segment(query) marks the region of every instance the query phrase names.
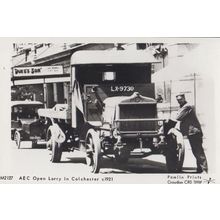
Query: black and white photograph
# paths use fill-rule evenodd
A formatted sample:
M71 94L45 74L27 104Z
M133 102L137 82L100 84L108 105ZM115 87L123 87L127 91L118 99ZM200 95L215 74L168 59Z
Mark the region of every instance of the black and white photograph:
M10 105L7 109L10 113L8 144L1 149L4 153L4 159L1 153L0 182L15 183L114 183L152 183L175 184L205 184L218 182L215 138L217 134L215 128L215 76L220 69L216 61L220 54L220 40L216 38L146 38L141 40L134 38L113 38L107 41L103 39L93 40L67 39L61 38L57 41L45 41L37 38L31 39L24 39L10 41L10 69L4 68L10 79Z

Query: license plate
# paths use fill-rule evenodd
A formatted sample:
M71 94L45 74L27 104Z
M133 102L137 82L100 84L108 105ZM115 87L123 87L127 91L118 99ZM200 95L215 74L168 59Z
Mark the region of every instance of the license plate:
M41 138L42 137L32 136L31 135L30 140L40 140Z

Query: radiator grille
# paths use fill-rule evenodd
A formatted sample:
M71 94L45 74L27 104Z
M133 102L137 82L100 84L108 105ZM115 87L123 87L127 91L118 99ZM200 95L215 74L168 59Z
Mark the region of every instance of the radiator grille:
M124 120L128 119L133 121L122 121L118 122L118 124L119 130L124 131L153 131L157 130L158 126L158 125L157 121L141 121L141 119L149 119L156 118L156 104L148 104L126 105L125 104L119 106L120 110L119 109L120 115L120 119L124 119Z

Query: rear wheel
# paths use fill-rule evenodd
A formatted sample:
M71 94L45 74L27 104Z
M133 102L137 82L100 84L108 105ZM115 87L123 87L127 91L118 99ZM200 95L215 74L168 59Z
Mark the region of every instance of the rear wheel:
M166 163L168 172L173 173L178 173L182 171L183 164L185 155L185 147L183 143L177 143L175 136L171 135L170 134L167 138L168 146L166 153Z
M51 150L51 162L53 163L57 163L61 161L62 153L62 151L61 144L57 142L53 139L51 130L50 129L47 131L46 140L46 146L48 150Z
M86 161L89 168L92 173L98 173L100 169L101 165L101 147L100 140L98 136L99 135L89 133L86 138Z
M56 163L60 162L61 161L62 153L61 144L57 142L54 140L51 141L52 147L51 145L52 151L51 162Z
M14 138L17 148L20 149L21 141L21 135L19 131L15 131Z

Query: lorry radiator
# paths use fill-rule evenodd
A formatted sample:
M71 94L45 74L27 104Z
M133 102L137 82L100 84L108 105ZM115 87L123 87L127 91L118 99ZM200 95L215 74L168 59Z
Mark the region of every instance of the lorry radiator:
M44 126L38 121L36 121L29 125L29 135L32 136L42 136L44 132Z
M120 131L156 131L158 127L158 122L156 121L150 120L146 121L145 119L155 119L157 115L156 108L156 104L138 104L134 105L130 104L122 104L124 105L119 105L119 118L123 120L119 122L118 123L118 127Z

